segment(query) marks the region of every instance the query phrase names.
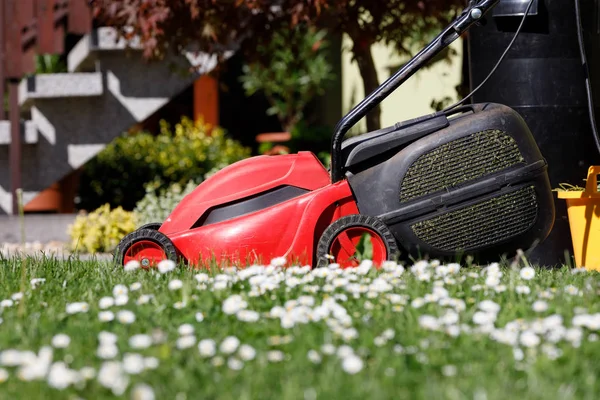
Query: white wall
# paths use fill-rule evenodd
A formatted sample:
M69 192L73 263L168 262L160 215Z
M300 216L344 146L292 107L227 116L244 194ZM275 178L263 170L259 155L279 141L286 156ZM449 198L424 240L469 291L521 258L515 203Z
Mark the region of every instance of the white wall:
M454 100L458 100L455 88L461 81L462 59L462 43L460 38L450 46L458 53L451 58L451 63L444 61L436 63L430 68L420 70L382 103L382 127L390 126L397 122L434 112L430 104L433 99L440 100L448 95ZM342 85L343 110L346 114L351 108L364 98L364 94L361 77L356 63L352 61L350 49L352 44L351 38L345 36L343 40L342 67ZM394 73L389 68L400 65L408 60L398 56L393 49L382 44L376 44L372 50L380 83ZM350 132L366 132L366 125L364 119Z

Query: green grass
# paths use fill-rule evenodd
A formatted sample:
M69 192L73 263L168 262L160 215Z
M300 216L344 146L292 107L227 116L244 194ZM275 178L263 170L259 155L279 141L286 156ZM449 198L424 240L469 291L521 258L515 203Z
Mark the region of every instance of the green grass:
M418 320L423 314L440 317L449 309L435 301L428 303L436 285L444 286L450 298L464 300L465 309L459 311L459 327L474 329L473 317L481 301L489 298L501 307L494 325L498 329L515 320L530 321L556 314L562 316L564 327L571 328L575 313L591 314L600 313L600 275L596 273L572 273L569 269L537 270L533 280L522 280L517 269L503 268L500 282L487 282L481 268L464 268L446 279L436 276L436 267L429 266L420 273L406 269L403 274L371 270L366 276L346 273L358 286L373 287L355 298L346 282L330 278L314 277L313 282L299 283L309 275L280 272L267 274L266 281L279 282L279 287L256 296L251 291L258 278L240 279L225 290L213 290L213 281L200 288L194 276L198 272L182 268L166 274L143 271L126 272L107 263L27 259L26 291L20 301L1 310L0 351L11 349L38 351L43 346L49 346L54 335L64 333L72 340L67 348L53 350L53 362L65 360L71 370L92 367L98 372L103 362L96 354L99 332L108 331L118 335L119 362L125 353L137 353L159 359L158 368L130 376L128 388L120 397L131 398L132 388L140 382L151 386L157 399L364 399L517 399L597 399L600 392L600 342L596 331L583 327L581 341L575 340L576 330L552 345L540 334L541 344L528 348L520 346L524 353L524 360L515 360L512 346L494 341L489 333L461 332L457 337L423 328ZM10 373L8 379L0 384L0 398L97 399L117 397L96 378L61 390L49 386L47 378L31 381L20 380L18 367L0 366ZM211 338L219 345L225 337L233 335L257 350L256 357L237 371L228 367L228 356L202 358L196 345L186 349L177 349L178 327L186 322L194 326L196 340ZM337 295L338 304L346 310L324 319L283 328L279 318L268 318L267 313L275 306L284 306L286 301L304 296L315 297L312 309ZM129 292L128 304L109 308L115 313L121 309L133 311L137 319L131 324L99 321L99 298L111 295L115 284L129 285L141 282L141 290ZM21 290L23 259L0 260L0 301ZM327 343L337 346L349 345L364 364L357 374L345 373L339 356L322 354L322 346ZM223 312L222 303L233 294L241 294L249 309L261 313L258 322L245 322ZM129 348L128 338L135 334L155 334L164 333L165 340L142 350ZM66 304L86 301L90 308L86 313L66 314ZM549 309L537 313L532 310L532 303L542 295ZM350 326L356 329L359 337L346 341L338 334ZM268 362L267 352L280 349L285 356L282 362ZM317 350L323 362L316 364L307 358L308 350ZM153 294L153 300L143 306L135 303L141 294ZM184 287L178 290L168 290L168 282L180 278ZM530 287L531 294L517 294L515 288L519 285ZM46 278L45 282L34 289L30 284L32 278ZM394 337L385 341L379 336L391 327ZM561 356L553 360L545 354L560 348ZM424 298L426 304L419 308L413 307L413 300ZM580 294L567 294L568 284L578 289ZM199 323L194 316L203 312L204 320ZM173 307L178 301L186 304L180 309ZM391 291L375 292L375 286ZM389 292L402 295L390 299Z

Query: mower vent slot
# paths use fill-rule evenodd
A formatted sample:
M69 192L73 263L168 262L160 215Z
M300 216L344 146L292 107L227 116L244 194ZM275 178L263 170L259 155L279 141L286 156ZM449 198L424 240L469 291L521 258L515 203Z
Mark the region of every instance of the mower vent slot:
M538 205L534 187L525 187L518 190L486 200L482 202L440 215L430 219L413 224L411 228L417 237L431 246L444 251L463 251L490 245L512 238L529 230L535 222L538 214Z
M402 180L400 190L400 202L405 202L422 196L449 189L469 181L474 180L524 162L516 141L504 132L499 130L485 130L461 138L442 145L420 156L409 168Z
M208 210L197 220L191 228L192 229L228 220L274 206L281 203L309 192L308 190L293 186L281 186L265 192L212 208Z

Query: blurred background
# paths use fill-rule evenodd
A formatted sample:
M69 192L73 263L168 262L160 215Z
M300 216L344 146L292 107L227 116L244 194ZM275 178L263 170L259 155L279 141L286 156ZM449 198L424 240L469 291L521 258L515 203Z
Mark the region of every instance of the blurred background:
M331 131L339 119L369 92L401 66L460 10L461 1L354 1L221 1L170 1L2 0L3 88L4 105L0 119L0 209L5 213L15 212L11 193L17 186L24 188L25 212L72 213L81 210L91 211L106 203L132 210L150 188L201 181L208 173L251 154L269 154L313 150L327 165ZM384 105L353 131L357 133L372 130L433 111L436 107L457 99L457 91L464 82L463 41L459 41L447 52L388 99ZM16 139L9 122L18 121L20 133ZM15 107L11 107L10 96L12 87L16 93Z

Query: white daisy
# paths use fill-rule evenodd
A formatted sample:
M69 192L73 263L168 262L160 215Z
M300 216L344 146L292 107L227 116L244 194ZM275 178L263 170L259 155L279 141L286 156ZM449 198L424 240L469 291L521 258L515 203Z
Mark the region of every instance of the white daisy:
M535 276L535 271L532 267L526 266L527 267L523 267L520 271L520 277L525 280L530 280L534 278Z
M64 348L68 347L71 341L70 337L68 335L64 334L56 334L52 339L52 346L56 348Z
M173 271L176 267L176 263L174 261L170 260L163 260L158 263L157 267L160 273L163 274Z
M120 323L125 324L129 324L134 323L136 318L134 313L128 310L122 310L117 313L117 319Z
M361 371L363 367L364 363L363 362L358 356L354 355L350 355L350 356L344 358L342 362L342 367L345 372L352 375L357 373Z
M168 285L168 289L173 291L181 289L183 287L183 283L181 280L177 279L173 280L171 280Z

